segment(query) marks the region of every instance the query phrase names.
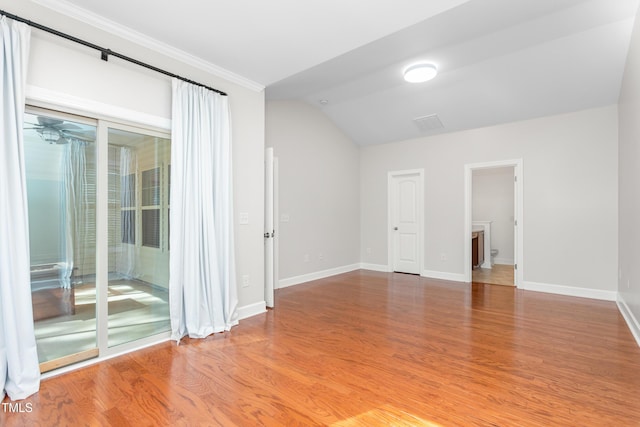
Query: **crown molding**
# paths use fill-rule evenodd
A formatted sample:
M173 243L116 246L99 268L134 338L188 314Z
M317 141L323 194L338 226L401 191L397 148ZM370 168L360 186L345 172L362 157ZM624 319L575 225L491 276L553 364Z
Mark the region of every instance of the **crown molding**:
M141 46L157 52L246 88L258 92L263 91L266 86L246 78L186 52L127 27L63 0L32 0L32 2L54 11L130 41Z

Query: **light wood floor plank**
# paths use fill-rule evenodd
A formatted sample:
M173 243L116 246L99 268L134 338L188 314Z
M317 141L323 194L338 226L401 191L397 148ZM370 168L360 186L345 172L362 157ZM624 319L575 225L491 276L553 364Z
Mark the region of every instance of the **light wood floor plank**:
M514 266L512 265L495 264L490 268L476 268L472 270L472 281L478 283L501 285L510 286L514 286Z
M615 303L525 291L511 287L438 281L409 275L380 273L361 270L280 290L276 294L276 310L244 320L229 333L213 335L204 340L184 340L181 345L165 343L43 381L40 392L22 403L30 402L33 412L16 414L0 412L0 426L96 425L177 426L284 426L298 425L369 426L373 425L426 426L640 426L640 352Z

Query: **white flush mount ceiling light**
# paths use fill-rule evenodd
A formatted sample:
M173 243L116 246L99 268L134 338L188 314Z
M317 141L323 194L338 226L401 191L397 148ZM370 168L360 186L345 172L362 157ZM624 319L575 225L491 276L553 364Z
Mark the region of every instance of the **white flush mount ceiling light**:
M404 72L404 77L405 81L412 83L419 83L428 81L434 78L437 74L437 69L435 65L428 63L417 63L406 68Z

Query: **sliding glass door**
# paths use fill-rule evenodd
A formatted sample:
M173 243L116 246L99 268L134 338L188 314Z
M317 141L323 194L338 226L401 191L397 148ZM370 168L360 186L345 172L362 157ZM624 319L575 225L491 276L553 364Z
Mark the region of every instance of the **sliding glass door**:
M72 362L97 356L96 319L96 121L43 111L25 114L24 127L24 141L29 221L32 301L39 359L47 370Z
M114 351L131 342L169 331L168 297L169 255L168 233L170 141L165 133L84 118L47 110L30 108L24 118L26 171L30 235L31 280L34 321L39 358L42 372Z
M168 228L168 170L170 158L170 140L148 131L144 133L128 128L108 128L109 179L108 216L109 229L108 334L108 346L114 346L169 330L168 303L169 261Z

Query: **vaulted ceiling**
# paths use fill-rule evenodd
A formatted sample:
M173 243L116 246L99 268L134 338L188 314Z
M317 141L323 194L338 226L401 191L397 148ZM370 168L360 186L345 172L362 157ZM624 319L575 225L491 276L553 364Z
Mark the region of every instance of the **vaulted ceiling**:
M256 87L266 86L267 100L300 100L314 105L328 116L357 144L367 145L479 127L613 104L617 102L634 18L638 7L638 0L309 0L229 0L225 1L185 0L178 2L166 0L32 0L37 3L77 17L97 17L111 28L131 30L240 76ZM402 77L403 70L415 61L429 61L438 67L439 75L426 83L406 83ZM434 115L436 119L421 127L414 119Z

